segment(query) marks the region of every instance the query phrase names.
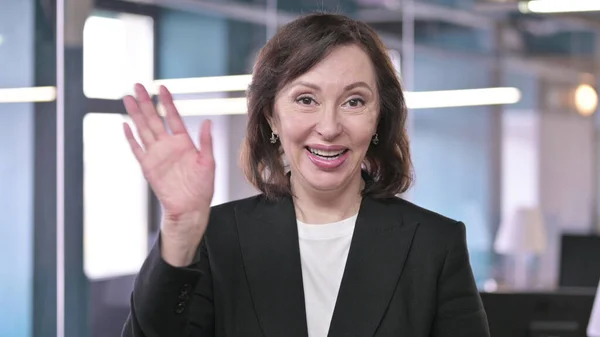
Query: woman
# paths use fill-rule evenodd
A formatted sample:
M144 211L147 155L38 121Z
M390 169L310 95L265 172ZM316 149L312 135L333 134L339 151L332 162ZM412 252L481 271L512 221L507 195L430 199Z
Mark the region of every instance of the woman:
M463 224L418 207L395 196L411 186L411 162L405 126L406 112L402 90L382 42L369 26L340 15L314 14L297 19L284 27L261 49L248 93L249 120L242 161L247 178L263 193L257 196L211 207L215 168L209 122L202 125L199 150L193 145L166 89L161 87L160 97L167 110L166 120L172 132L167 133L145 90L138 84L135 97L125 97L125 105L140 133L144 149L135 140L128 125L124 128L132 149L163 208L164 216L159 240L147 258L137 278L131 300L131 311L122 336L146 337L169 336L240 336L293 337L392 336L423 337L427 336L470 337L489 336L487 322L469 264Z

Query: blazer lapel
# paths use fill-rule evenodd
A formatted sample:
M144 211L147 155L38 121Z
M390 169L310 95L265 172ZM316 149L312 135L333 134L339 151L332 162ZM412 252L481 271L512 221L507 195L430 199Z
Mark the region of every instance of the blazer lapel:
M418 223L403 223L402 215L395 201L375 200L365 196L360 208L351 245L328 336L332 337L351 336L360 336L365 337L374 335L395 290L411 245Z
M258 197L255 204L251 205L246 204L236 208L236 219L244 265L252 296L259 321L264 333L265 337L287 336L292 337L308 337L306 318L303 286L296 218L292 200L288 198L278 202L269 202L262 197Z

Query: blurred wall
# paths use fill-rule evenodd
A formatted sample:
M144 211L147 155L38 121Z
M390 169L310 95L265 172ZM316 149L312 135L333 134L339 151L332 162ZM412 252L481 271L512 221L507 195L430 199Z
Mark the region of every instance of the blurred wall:
M510 85L516 85L523 90L524 99L521 103L506 108L503 117L502 218L510 218L517 207L539 206L544 216L548 242L547 249L540 260L538 286L549 288L557 287L560 264L560 236L565 233L590 234L594 229L594 212L595 188L594 184L597 180L595 163L596 129L594 118L584 118L574 111L565 109L551 109L542 105L542 98L548 94L539 83L543 79L532 77L529 81L524 74L507 77Z
M227 22L222 18L178 11L165 10L161 13L158 39L161 47L159 51L157 79L214 76L222 76L227 74L229 52L227 42L228 37ZM229 144L228 140L229 128L228 116L206 116L212 120L213 148L217 164L215 180L215 194L213 198L213 204L219 204L228 200L229 180L229 164L228 160ZM205 116L185 116L184 121L194 141L198 144L200 126ZM210 110L201 112L202 113L211 114Z
M230 200L235 200L251 196L259 193L258 190L248 183L239 165L239 157L241 148L246 132L247 115L238 115L236 116L230 116L230 129L229 139L231 147L231 150L229 154L230 167L229 182L229 194Z
M594 228L594 184L596 174L594 162L595 140L595 127L593 118L584 118L572 111L556 112L541 111L540 128L540 142L541 146L539 150L540 172L540 200L548 233L548 248L542 260L542 284L546 286L555 286L558 282L560 247L560 241L562 233L590 234Z
M468 242L474 273L479 285L488 277L491 254L490 249L492 234L494 209L492 203L494 188L492 181L494 158L493 107L462 107L458 108L430 109L414 110L414 120L411 137L411 142L415 171L415 184L410 197L415 203L457 220L463 221L466 225ZM420 91L476 88L491 86L491 68L488 61L482 59L462 58L451 53L446 55L423 52L418 52L415 58L415 90Z
M32 296L33 208L33 170L34 136L33 129L34 117L32 104L0 104L0 213L2 217L0 224L0 238L4 238L0 247L0 288L0 336L23 337L31 335ZM0 47L0 87L27 87L33 85L34 75L34 1L30 0L15 1L11 0L0 0L0 34L3 38Z
M245 73L246 56L250 54L251 46L246 38L253 35L251 29L242 29L239 23L233 23L223 18L176 11L164 11L161 17L159 38L161 45L157 78L174 78L212 76L222 76L234 73ZM184 120L193 138L197 143L199 127L206 118L211 119L213 123L213 146L216 162L215 193L213 200L214 205L256 194L255 190L247 183L238 165L240 148L245 132L247 116L220 116L210 115L211 111L202 111L209 116L186 116Z

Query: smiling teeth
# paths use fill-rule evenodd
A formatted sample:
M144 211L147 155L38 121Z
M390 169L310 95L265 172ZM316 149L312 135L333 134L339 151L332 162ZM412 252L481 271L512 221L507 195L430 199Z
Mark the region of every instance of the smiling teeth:
M323 157L337 157L344 153L345 151L346 150L336 151L328 151L309 148L309 151L314 154Z

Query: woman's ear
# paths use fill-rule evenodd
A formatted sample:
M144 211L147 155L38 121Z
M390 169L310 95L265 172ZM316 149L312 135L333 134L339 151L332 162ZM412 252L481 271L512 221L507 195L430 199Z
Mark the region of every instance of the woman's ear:
M268 123L270 127L272 132L276 134L278 134L277 128L276 117L272 116L267 116L269 117L266 117Z

